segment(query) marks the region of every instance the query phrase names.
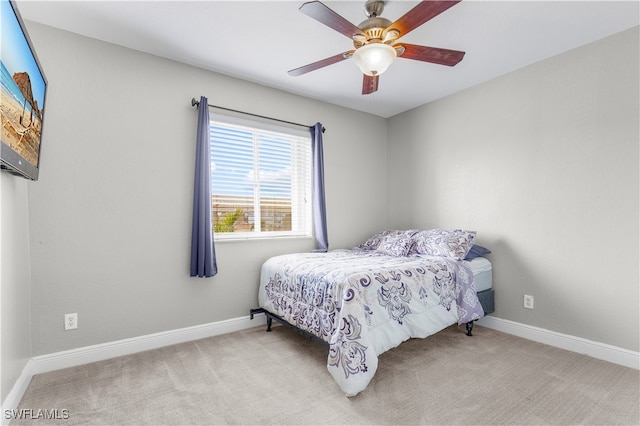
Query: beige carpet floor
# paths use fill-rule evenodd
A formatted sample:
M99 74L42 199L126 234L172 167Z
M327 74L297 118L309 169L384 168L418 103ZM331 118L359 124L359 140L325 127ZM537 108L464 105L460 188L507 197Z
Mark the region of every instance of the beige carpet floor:
M68 415L67 420L13 420L11 424L103 425L304 424L376 424L579 425L638 425L640 421L640 376L638 371L476 326L473 337L466 337L464 327L453 326L425 339L413 339L381 355L377 374L366 390L351 399L343 395L326 369L327 349L284 327L277 327L269 334L261 327L34 376L18 408L24 410L57 410Z

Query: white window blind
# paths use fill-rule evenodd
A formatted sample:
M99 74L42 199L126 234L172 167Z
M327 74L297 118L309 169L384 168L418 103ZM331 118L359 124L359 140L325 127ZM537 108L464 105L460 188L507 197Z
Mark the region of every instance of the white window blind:
M310 136L307 132L216 114L210 124L212 216L215 237L219 239L288 236L311 236L311 147Z

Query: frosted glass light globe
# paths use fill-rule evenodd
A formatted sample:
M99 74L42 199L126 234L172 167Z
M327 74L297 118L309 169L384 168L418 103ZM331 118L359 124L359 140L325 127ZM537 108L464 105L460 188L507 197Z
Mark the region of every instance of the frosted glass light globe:
M396 50L389 45L382 43L370 43L359 48L354 52L353 57L356 64L365 75L374 76L382 74L392 64L396 57Z

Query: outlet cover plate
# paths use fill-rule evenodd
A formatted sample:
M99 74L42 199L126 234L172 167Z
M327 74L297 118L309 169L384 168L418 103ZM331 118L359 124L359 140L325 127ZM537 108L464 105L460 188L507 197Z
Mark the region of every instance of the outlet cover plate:
M534 297L530 295L524 295L524 308L529 309L534 309Z
M73 313L71 314L65 314L64 319L64 330L68 330L77 329L78 325L78 320L77 313Z

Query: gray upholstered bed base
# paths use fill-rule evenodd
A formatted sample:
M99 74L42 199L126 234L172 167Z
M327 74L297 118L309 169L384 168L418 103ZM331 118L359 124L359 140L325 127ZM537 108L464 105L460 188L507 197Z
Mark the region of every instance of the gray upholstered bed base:
M491 288L477 293L478 298L483 309L485 314L486 315L494 312L494 290ZM473 321L466 323L467 336L472 336Z
M494 289L488 289L477 293L478 298L486 315L494 312Z

